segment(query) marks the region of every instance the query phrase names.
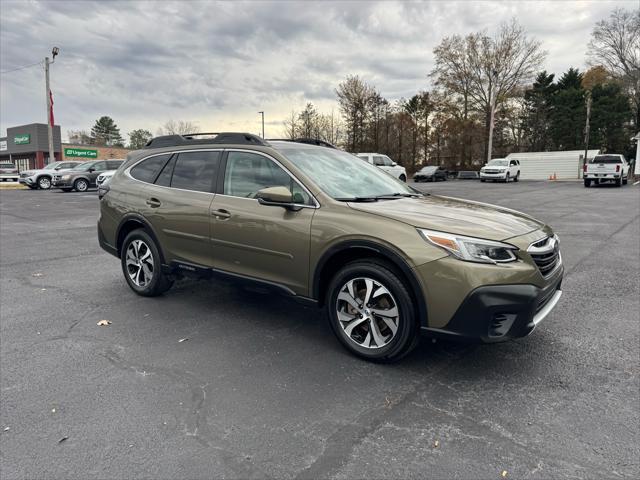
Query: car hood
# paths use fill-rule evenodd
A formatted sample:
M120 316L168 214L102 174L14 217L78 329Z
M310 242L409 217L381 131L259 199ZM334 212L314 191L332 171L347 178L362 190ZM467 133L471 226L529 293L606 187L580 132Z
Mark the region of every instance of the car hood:
M509 209L492 205L449 197L431 195L417 198L403 198L395 200L384 200L368 203L360 203L350 202L349 206L354 209L393 219L421 228L500 241L526 234L545 227L544 223L540 222L525 214Z

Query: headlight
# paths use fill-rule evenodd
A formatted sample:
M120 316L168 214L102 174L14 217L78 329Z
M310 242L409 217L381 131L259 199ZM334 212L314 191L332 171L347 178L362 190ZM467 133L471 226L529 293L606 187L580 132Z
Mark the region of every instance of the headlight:
M518 249L516 246L505 243L470 237L461 236L440 232L423 229L417 229L423 238L434 245L440 247L459 259L472 262L496 264L501 263L508 263L518 260L514 253Z

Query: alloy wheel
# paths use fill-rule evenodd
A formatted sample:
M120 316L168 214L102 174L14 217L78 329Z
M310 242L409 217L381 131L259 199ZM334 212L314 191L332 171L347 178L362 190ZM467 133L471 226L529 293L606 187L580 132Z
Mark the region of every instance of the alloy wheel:
M47 177L43 177L38 180L38 185L40 188L45 190L50 189L51 185L51 182L49 178Z
M147 287L152 280L154 273L154 265L152 252L148 245L143 240L135 239L129 245L126 252L126 267L128 276L134 284L139 287Z
M86 181L84 180L78 180L76 183L76 190L83 192L87 190L88 189L88 185Z
M336 302L336 311L340 326L347 337L358 346L370 349L382 348L390 343L397 333L400 318L397 303L390 291L379 281L366 277L359 277L347 281L340 290Z

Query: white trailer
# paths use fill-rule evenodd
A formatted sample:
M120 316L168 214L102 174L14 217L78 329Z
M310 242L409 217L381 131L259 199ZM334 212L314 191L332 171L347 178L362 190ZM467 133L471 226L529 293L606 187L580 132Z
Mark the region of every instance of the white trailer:
M582 173L584 150L576 150L572 151L534 152L511 153L506 158L510 160L512 159L520 161L520 178L524 180L547 180L554 175L557 180L578 180L582 178ZM589 150L586 158L591 159L601 151L598 150Z

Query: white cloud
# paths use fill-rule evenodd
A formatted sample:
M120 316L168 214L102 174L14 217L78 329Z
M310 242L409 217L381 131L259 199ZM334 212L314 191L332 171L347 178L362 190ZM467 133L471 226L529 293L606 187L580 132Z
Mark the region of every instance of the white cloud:
M258 133L260 125L258 110L266 111L267 134L278 135L277 122L309 100L326 110L336 107L334 89L348 74L359 73L392 101L430 87L427 75L433 64L432 50L444 36L482 30L493 31L500 22L515 18L549 51L546 70L559 73L571 66L584 67L586 46L593 25L617 6L632 8L638 2L614 1L539 2L430 2L426 3L306 2L237 2L219 3L197 2L3 2L0 23L0 70L4 71L39 60L56 44L62 50L51 72L56 118L64 129L89 129L98 116L111 115L124 133L136 128L153 130L170 118L196 121L204 131L236 129ZM17 124L46 120L44 79L40 66L0 76L0 131Z

